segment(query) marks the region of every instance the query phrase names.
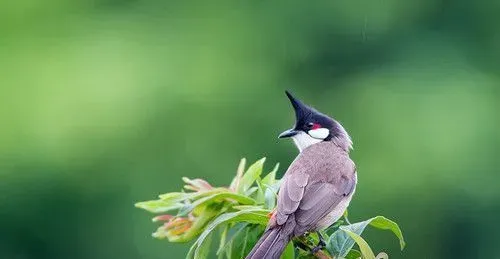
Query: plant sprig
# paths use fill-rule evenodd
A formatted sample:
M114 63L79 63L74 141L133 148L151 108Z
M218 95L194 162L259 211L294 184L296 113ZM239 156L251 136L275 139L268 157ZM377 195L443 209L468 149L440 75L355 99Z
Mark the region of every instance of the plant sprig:
M276 177L278 165L262 178L265 157L251 165L245 170L246 159L241 160L235 176L228 187L214 187L203 179L191 179L183 177L185 185L181 192L173 192L159 195L159 199L135 203L135 206L159 215L153 218L153 222L163 222L153 234L153 238L166 239L171 242L187 242L195 240L186 257L198 259L205 258L214 253L220 258L244 258L255 244L262 233L276 204L276 200L280 182ZM311 234L295 238L289 244L282 255L282 259L307 258L313 257L325 259L330 258L343 258L350 259L354 258L375 259L387 258L387 254L379 253L376 257L368 243L360 236L368 225L373 227L392 231L399 240L401 249L406 245L399 226L394 222L382 216L377 216L364 221L350 224L346 217L345 222L340 220L329 229L335 230L327 238L326 250L320 250L312 256L310 251L318 242L318 238L315 234ZM217 251L210 253L211 243L214 236L218 236L220 241ZM352 249L356 244L358 249Z

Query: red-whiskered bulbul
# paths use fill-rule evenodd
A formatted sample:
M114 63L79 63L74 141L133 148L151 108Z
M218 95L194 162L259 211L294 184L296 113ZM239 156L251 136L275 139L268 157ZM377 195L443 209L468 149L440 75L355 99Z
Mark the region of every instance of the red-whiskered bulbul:
M352 147L351 138L341 124L333 119L304 104L286 91L288 97L295 111L296 122L294 127L280 134L279 138L292 138L300 153L288 168L282 180L278 195L277 208L273 211L265 232L248 255L246 259L279 259L285 248L292 238L310 232L318 231L331 225L341 217L348 206L354 193L357 181L355 164L349 157L349 152ZM319 232L320 241L314 252L322 248L325 244Z

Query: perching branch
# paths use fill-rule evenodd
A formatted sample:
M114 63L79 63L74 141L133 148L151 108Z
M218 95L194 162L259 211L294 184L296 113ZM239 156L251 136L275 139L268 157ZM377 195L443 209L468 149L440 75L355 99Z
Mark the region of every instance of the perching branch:
M302 237L295 238L296 244L296 245L302 249L307 252L312 251L314 247L310 245L308 241L306 240L304 236L300 236ZM321 259L333 259L335 258L322 251L323 250L318 250L317 252L313 254L316 258Z

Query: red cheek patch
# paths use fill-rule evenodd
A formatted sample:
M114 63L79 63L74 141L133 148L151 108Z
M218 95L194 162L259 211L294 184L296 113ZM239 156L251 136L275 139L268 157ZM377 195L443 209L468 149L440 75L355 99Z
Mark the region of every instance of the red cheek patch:
M321 125L316 123L314 123L312 127L312 131L313 130L320 128L321 128Z

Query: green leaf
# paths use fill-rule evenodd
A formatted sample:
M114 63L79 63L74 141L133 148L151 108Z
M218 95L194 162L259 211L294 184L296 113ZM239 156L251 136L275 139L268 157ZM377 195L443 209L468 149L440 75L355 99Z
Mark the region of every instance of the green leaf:
M280 258L281 259L295 259L295 249L293 243L294 242L290 242L285 249L283 253Z
M242 235L246 232L246 227L248 227L249 223L236 223L233 227L229 229L228 234L229 237L223 246L217 253L220 257L224 255L225 254L227 258L232 258L232 252L233 244L238 242L242 239L241 236Z
M190 179L187 177L182 177L182 180L188 185L186 185L183 187L187 190L198 191L208 191L214 188L206 181L202 179L198 178L194 179Z
M330 237L337 229L338 231L339 226L344 225L344 220L340 219L339 219L332 225L325 229L325 232L328 237Z
M343 229L347 229L352 232L360 236L368 224L380 229L386 229L390 230L399 238L401 249L403 249L405 245L404 239L401 231L396 223L382 216L378 216L367 220L345 226L342 226ZM345 257L350 250L353 246L355 242L350 236L340 229L334 232L331 236L327 244L327 248L330 253L343 257Z
M255 199L258 204L264 204L265 202L265 186L260 182L262 181L259 176L255 181L257 185L257 192L255 196ZM254 188L256 187L251 187Z
M231 183L229 188L234 191L238 190L240 182L244 172L246 162L246 158L242 158L239 163L236 175L233 179Z
M265 227L261 225L249 225L245 229L244 234L239 237L233 244L233 252L230 257L231 259L235 258L239 258L244 259L251 250L255 245L260 237Z
M254 187L251 187L245 191L244 195L249 197L250 196L257 192L258 191L258 187L252 186Z
M266 175L261 181L263 185L271 185L275 183L276 181L276 174L279 168L279 163L277 163L271 172Z
M403 250L406 244L401 230L398 225L398 224L382 216L378 216L371 219L370 225L377 228L386 230L390 230L398 237L400 244L400 249Z
M255 204L255 200L243 195L227 191L225 192L217 193L197 200L190 204L187 204L180 209L178 214L182 216L182 215L186 215L190 212L199 207L203 207L212 203L219 203L225 200L229 200L234 201L242 205L248 205Z
M207 235L203 243L196 248L195 251L194 255L194 259L204 259L208 258L208 257L210 246L212 239L213 233L209 233L211 234Z
M238 193L245 194L246 192L252 185L255 181L261 174L263 169L263 165L265 161L265 158L262 158L250 166L247 170L243 175L240 182L239 183L237 190Z
M351 249L347 255L346 254L345 259L358 259L362 257L362 256L361 252L355 249Z
M273 184L267 185L269 184L263 184L266 188L271 190L272 192L277 193L278 193L279 188L280 186L281 180L279 180L275 181Z
M263 208L261 206L257 205L236 205L231 207L233 208L231 209L242 210L246 210L259 209L263 210ZM271 211L266 209L266 210L268 213Z
M244 251L247 249L248 245L247 243L248 243L249 228L246 228L244 238L242 242L239 244L241 244L241 248L234 250L239 252L239 256L236 258L244 258L247 253Z
M135 204L135 207L143 209L153 213L161 213L178 209L183 207L185 205L181 203L170 202L161 200L151 200L149 201L139 202Z
M279 187L280 181L275 181L272 185L264 184L265 190L265 195L264 207L270 209L274 209L275 205L276 207L277 194Z
M181 202L192 197L194 193L176 192L170 192L172 193L168 193L159 195L159 197L162 201L167 202Z
M186 256L186 259L192 259L194 257L194 253L197 247L197 243L195 242L190 248Z
M333 255L341 257L345 257L353 246L354 246L355 242L352 238L350 238L348 234L340 229L338 229L331 235L327 243L327 250ZM362 226L362 230L358 223L355 224L346 226L350 228L354 232L360 234L364 229L365 225Z
M346 224L351 224L348 218L348 210L346 209L343 214L343 216L344 220L348 223Z
M358 245L360 249L362 255L364 259L375 259L375 256L373 252L365 240L359 235L351 231L348 227L345 226L341 226L340 229L346 232Z
M265 191L265 193L264 208L269 209L273 209L276 205L277 194L272 191L271 189L267 188Z
M195 250L195 255L198 248L203 246L207 237L211 234L214 229L220 225L225 224L236 222L246 222L250 223L263 225L267 224L268 220L266 210L260 209L254 209L250 210L244 210L230 213L226 213L219 216L209 224L203 232L196 241L197 247Z
M270 173L269 173L262 179L261 180L259 176L256 180L257 185L259 189L257 194L256 201L260 204L265 204L266 202L266 192L267 192L276 193L279 186L274 191L275 187L275 186L278 181L277 179L276 181L276 173L279 167L279 162L273 169ZM273 209L274 208L274 204L272 207L267 207ZM270 192L266 190L271 189ZM268 193L268 199L270 194Z
M214 229L221 224L226 224L236 222L246 222L254 224L266 225L269 219L268 219L266 210L258 209L253 209L251 210L245 210L223 214L218 217L212 222L209 225L205 230L200 236L198 240L199 242L203 242L203 239Z
M254 225L247 223L236 223L235 226L230 229L228 235L229 237L223 247L219 252L218 250L218 256L221 257L225 255L226 257L231 259L236 258L244 258L250 251L258 240L262 233L264 229L264 225Z
M160 200L162 200L166 202L182 202L190 200L195 200L204 197L212 195L218 193L228 192L230 191L226 188L214 188L212 189L207 191L189 192L190 193L178 192L168 193L159 195Z
M153 213L161 213L165 212L179 209L185 206L184 201L191 199L198 193L171 192L173 193L161 194L159 200L153 200L141 202L136 203L135 206L146 210ZM219 190L215 190L218 192Z
M218 256L218 258L222 259L224 254L223 255L223 250L226 243L227 235L230 227L229 225L225 225L222 230L220 236L219 248L218 249L216 253Z

